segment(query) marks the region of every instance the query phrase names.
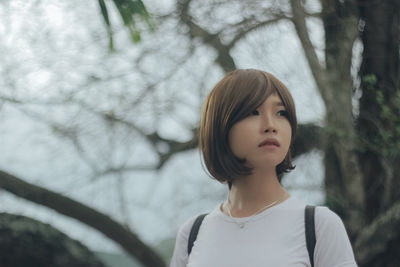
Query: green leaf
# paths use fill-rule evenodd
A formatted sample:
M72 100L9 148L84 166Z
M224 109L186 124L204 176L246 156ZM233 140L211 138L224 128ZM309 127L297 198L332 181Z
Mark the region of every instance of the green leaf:
M362 80L364 81L362 82L366 82L365 83L373 85L377 83L377 78L375 74L367 74L369 75L365 75Z
M112 0L117 9L120 16L125 26L129 31L132 42L136 43L141 40L141 29L137 25L136 21L143 21L150 30L154 30L153 24L150 19L150 16L141 0ZM105 22L107 31L109 38L109 48L112 52L114 49L113 35L111 22L109 18L108 9L105 0L98 0L102 16Z
M150 20L150 16L141 0L113 0L115 4L126 27L129 31L133 42L139 42L141 39L141 34L140 30L137 26L136 20L139 18L146 23L148 27L152 30L153 26Z
M110 51L114 51L113 33L112 30L110 21L106 4L104 0L99 0L99 4L101 11L103 17L105 22L108 35L109 39L109 49Z
M382 108L381 117L384 119L388 119L389 121L392 117L392 115L393 115L391 110L389 106L385 105L383 105Z
M384 101L384 97L382 92L380 91L376 91L376 99L378 104L383 105Z

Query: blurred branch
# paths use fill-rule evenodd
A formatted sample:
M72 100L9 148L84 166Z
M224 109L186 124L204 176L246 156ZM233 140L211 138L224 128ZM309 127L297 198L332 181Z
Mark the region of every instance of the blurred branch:
M10 102L8 103L19 104L23 104L23 102L22 101L15 98L3 95L0 95L0 99L3 103Z
M207 31L194 22L194 20L189 13L189 6L192 0L177 0L177 6L178 10L180 19L184 24L188 26L190 38L198 38L202 40L202 42L211 46L217 51L218 55L216 60L226 73L235 69L236 69L236 65L231 55L230 54L230 50L228 46L222 43L220 36L217 34L213 34Z
M317 55L310 38L308 30L306 24L306 13L302 5L300 0L290 0L293 14L292 21L303 48L306 57L314 77L317 84L317 88L325 100L324 93L324 89L328 82L328 77L324 71L324 67L319 62Z
M5 104L5 103L9 103L17 105L46 105L48 106L53 105L57 105L66 104L64 103L68 101L67 100L61 99L53 100L55 99L50 99L43 101L36 98L35 99L31 99L25 98L25 99L7 96L8 95L1 95L0 93L0 103Z
M140 166L141 165L134 165L128 166L130 165L126 166L114 167L109 167L99 172L96 172L93 177L99 178L97 177L102 176L103 176L111 174L119 174L123 172L143 171L151 171L156 169L158 167L154 165L147 165L149 166L144 165Z
M197 134L198 130L197 128L193 128L192 131L193 139L186 142L179 142L174 140L162 138L162 137L157 134L159 133L154 133L148 136L153 143L154 144L156 144L160 142L163 142L167 144L169 149L168 152L164 153L159 152L160 158L160 160L158 164L157 169L159 169L174 155L180 152L186 151L188 150L197 148L198 144Z
M323 150L324 146L323 139L324 141L324 128L313 124L299 124L298 127L296 136L293 145L292 153L292 157L297 157L301 155L309 152L315 149L319 150Z
M400 234L400 201L397 201L385 212L380 215L369 225L362 229L358 235L356 240L354 246L355 255L357 255L357 263L361 266L370 262L380 254L386 251L390 241L394 240L399 238Z
M10 174L0 170L0 187L9 192L17 196L52 209L60 213L77 220L99 231L109 238L117 243L131 255L146 266L153 267L164 267L166 266L162 259L148 246L139 239L136 234L128 230L119 223L110 218L110 217L67 197L38 186L26 182Z
M231 48L240 40L245 36L251 32L258 29L268 25L274 24L282 20L283 19L287 19L289 18L282 14L281 16L276 17L272 19L267 20L250 25L246 27L240 31L235 35L233 39L228 45L229 48ZM246 20L242 22L247 24Z
M118 197L120 212L121 215L122 213L124 223L123 223L125 228L129 230L131 230L130 225L131 225L130 214L127 204L130 202L126 200L126 190L124 190L126 187L125 181L125 177L124 177L121 172L117 177L116 190L118 193Z
M266 9L264 13L262 14L270 16L270 18L262 21L260 21L253 17L247 18L245 18L241 21L240 22L230 26L237 30L235 35L232 40L228 45L229 48L232 48L236 43L238 41L251 32L258 29L268 25L275 24L280 21L284 19L290 19L290 17L280 10L276 10L271 8L272 9Z

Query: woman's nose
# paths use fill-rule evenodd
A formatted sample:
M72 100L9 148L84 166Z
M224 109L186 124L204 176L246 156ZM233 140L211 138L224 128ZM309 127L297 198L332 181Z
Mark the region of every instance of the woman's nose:
M275 122L272 116L270 115L265 115L264 117L263 124L263 128L265 133L269 132L273 132L273 133L277 132L277 130Z
M270 132L276 133L277 132L276 128L270 127L266 128L264 131L265 133Z

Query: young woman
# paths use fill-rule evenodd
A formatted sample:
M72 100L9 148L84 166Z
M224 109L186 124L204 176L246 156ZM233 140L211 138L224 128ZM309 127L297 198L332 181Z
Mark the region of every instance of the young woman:
M179 230L170 267L281 267L290 267L311 266L306 244L304 216L305 204L288 193L280 184L280 178L283 173L294 169L291 159L290 150L297 127L297 121L293 99L285 85L272 75L262 71L251 69L229 72L213 89L206 100L201 120L199 145L208 171L216 180L229 184L229 195L226 201L218 206L204 218L190 254L188 252L188 238L195 218L190 219ZM340 218L326 207L317 207L315 211L315 225L316 243L313 258L315 267L351 267L356 266L352 249L343 224Z

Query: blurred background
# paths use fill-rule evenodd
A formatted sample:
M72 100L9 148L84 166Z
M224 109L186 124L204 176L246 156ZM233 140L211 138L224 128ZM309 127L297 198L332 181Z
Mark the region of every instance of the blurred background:
M52 248L69 239L87 253L94 253L92 266L166 266L171 256L177 231L186 220L201 213L210 211L227 197L227 186L209 178L202 165L196 139L201 109L205 96L225 73L237 68L258 68L272 73L287 85L295 100L299 124L298 135L294 147L296 169L283 177L282 182L290 193L310 204L326 205L339 214L345 223L360 266L400 266L400 195L397 189L400 185L400 118L399 59L400 10L398 1L326 0L284 1L192 0L92 0L88 1L70 0L6 0L0 2L0 210L0 246L10 250L1 257L2 266L16 266L16 256L37 261L38 266L48 266L40 262L49 252L37 253L40 242L29 243L34 233L38 241L52 229L58 237L44 243ZM78 267L84 254L70 252ZM65 253L71 250L62 249L52 254Z

